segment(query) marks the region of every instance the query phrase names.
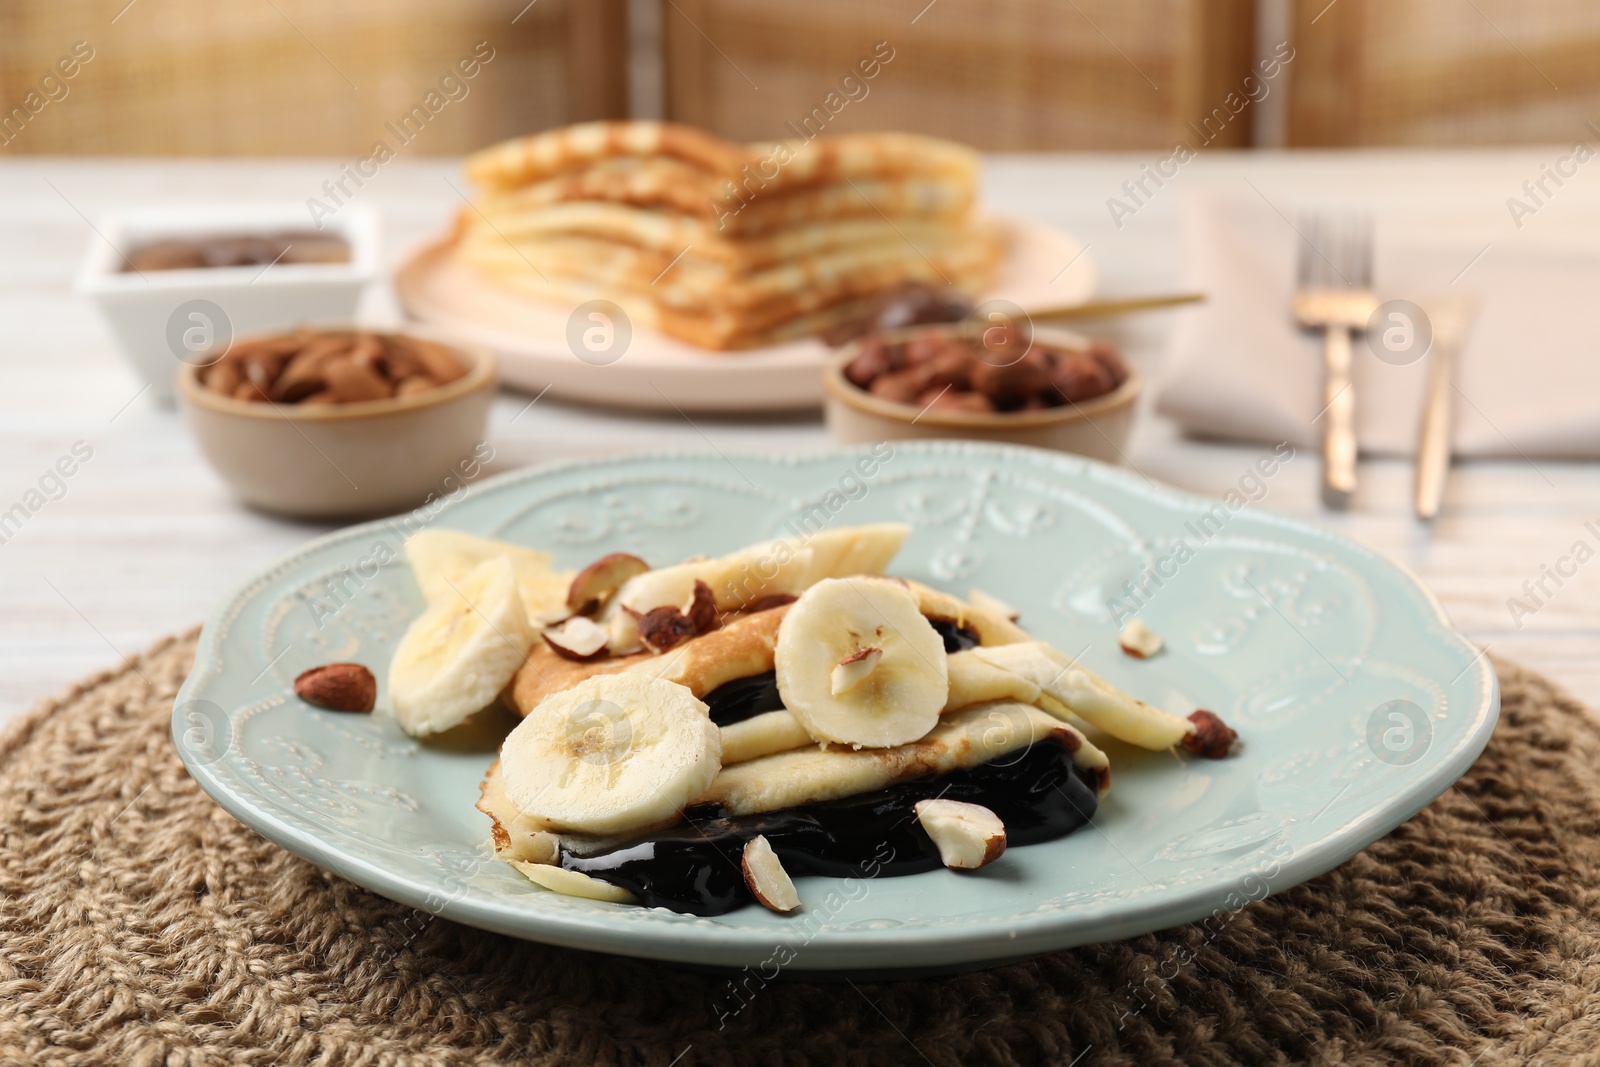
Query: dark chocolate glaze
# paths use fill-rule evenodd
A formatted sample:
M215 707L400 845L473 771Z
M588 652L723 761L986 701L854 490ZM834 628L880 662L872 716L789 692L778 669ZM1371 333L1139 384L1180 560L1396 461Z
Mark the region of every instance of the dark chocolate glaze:
M652 834L636 842L585 857L563 851L561 865L629 890L644 904L699 915L721 915L753 901L742 875L741 854L746 841L764 834L791 876L878 877L917 873L941 866L937 850L915 819L914 806L918 800L939 797L983 805L1005 823L1008 847L1056 839L1082 827L1097 811L1096 774L1076 767L1066 746L1052 738L978 766L896 784L864 794L761 815L733 816L705 805L687 810L688 824Z
M951 654L973 648L980 643L978 635L974 631L958 626L954 620L929 619L930 623L943 639L946 653Z
M710 692L704 699L713 722L720 727L739 722L759 714L782 709L784 705L778 691L774 670L727 682Z

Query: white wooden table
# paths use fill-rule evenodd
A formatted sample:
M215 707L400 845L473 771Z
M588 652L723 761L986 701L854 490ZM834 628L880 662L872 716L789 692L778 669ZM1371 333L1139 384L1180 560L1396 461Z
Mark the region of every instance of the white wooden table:
M226 592L253 570L326 528L267 517L239 507L202 461L176 413L154 405L125 366L91 307L71 294L71 279L93 235L88 221L108 208L142 202L282 199L301 203L337 172L338 161L80 161L12 158L0 162L0 512L12 507L79 440L94 450L59 498L48 500L0 550L0 721L167 633L200 622ZM1585 535L1583 522L1600 517L1600 464L1499 462L1457 467L1441 515L1430 531L1409 515L1409 465L1393 461L1365 463L1357 509L1339 517L1321 512L1315 458L1305 454L1278 474L1261 506L1320 521L1394 556L1417 571L1442 599L1458 626L1495 653L1548 673L1591 704L1600 703L1600 564L1578 569L1538 613L1515 624L1506 602ZM1118 229L1105 201L1161 154L995 158L986 172L987 200L1001 210L1045 218L1090 242L1108 291L1154 291L1173 285L1177 274L1176 209L1181 189L1248 179L1268 196L1358 197L1376 208L1380 226L1405 227L1408 205L1449 199L1460 215L1458 231L1489 241L1595 242L1600 236L1600 171L1575 178L1519 232L1504 204L1560 150L1269 155L1210 154L1192 163ZM529 398L506 393L496 403L490 435L502 470L568 455L657 446L791 448L822 446L828 438L817 417L750 420L621 414L544 401L512 423ZM445 179L460 182L457 162L398 160L359 193L384 213L389 256L439 229L460 203ZM1216 496L1235 484L1260 448L1187 442L1159 420L1145 416L1128 457L1146 477ZM1153 316L1127 326L1120 338L1143 370L1159 373L1169 318ZM363 314L376 323L397 315L388 292L373 292Z

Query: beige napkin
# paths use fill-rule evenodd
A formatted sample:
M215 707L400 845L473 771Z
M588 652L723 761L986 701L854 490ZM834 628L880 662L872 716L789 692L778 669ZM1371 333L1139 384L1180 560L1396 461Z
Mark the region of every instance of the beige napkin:
M1456 367L1454 450L1457 456L1600 458L1600 256L1521 244L1509 224L1504 241L1461 244L1441 224L1436 244L1387 242L1378 228L1373 278L1379 299L1407 298L1439 318L1440 335L1465 298L1477 298ZM1321 341L1297 329L1290 314L1298 237L1289 220L1299 221L1297 210L1250 195L1191 195L1182 211L1184 286L1208 293L1208 302L1180 315L1155 408L1195 435L1313 445L1321 439ZM1359 447L1366 454L1413 453L1430 355L1404 366L1380 361L1364 340L1357 338L1353 374Z

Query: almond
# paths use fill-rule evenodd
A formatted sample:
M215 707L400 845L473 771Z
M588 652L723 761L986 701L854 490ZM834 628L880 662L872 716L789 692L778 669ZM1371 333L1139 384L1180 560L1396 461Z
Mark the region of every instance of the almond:
M1006 835L1003 822L989 808L964 802L935 798L918 801L914 807L918 822L927 833L940 853L941 862L948 868L965 870L981 868L999 857L1006 849Z
M745 844L741 858L741 867L747 887L758 902L770 910L781 913L788 913L799 907L800 901L792 880L766 838L758 835Z
M396 396L409 396L430 391L437 388L438 384L433 378L424 374L417 374L399 381L396 391Z
M323 368L323 375L326 381L328 390L342 402L358 402L385 399L393 396L394 387L371 367L359 363L349 356L342 356L328 362Z
M870 394L890 401L911 404L923 390L923 376L916 368L909 369L881 374L872 381L868 389Z
M1164 646L1163 640L1137 619L1129 621L1119 633L1119 645L1124 653L1135 658L1144 659L1157 654Z
M875 378L894 369L892 350L887 343L877 338L868 338L861 346L858 352L843 369L844 377L859 388L867 389Z
M466 370L452 351L447 346L415 338L408 338L412 351L427 373L441 384L446 384L466 375Z
M567 659L581 662L596 659L605 653L609 637L608 631L586 616L576 615L557 626L543 631L543 640L558 655Z
M612 553L591 563L576 574L569 586L566 602L568 610L576 614L590 614L603 608L622 585L632 578L649 570L649 565L639 557L626 553Z
M374 709L377 687L375 677L367 667L352 663L333 663L310 669L297 676L294 683L294 691L302 699L309 703L332 710L350 712L370 712Z
M236 362L224 359L208 369L205 376L205 384L210 391L225 396L232 396L243 379Z

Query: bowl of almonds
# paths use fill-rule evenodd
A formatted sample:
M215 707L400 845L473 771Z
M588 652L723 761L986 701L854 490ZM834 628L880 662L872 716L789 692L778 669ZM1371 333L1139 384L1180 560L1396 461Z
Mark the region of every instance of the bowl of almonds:
M266 511L311 519L392 513L451 493L475 473L485 457L484 429L495 388L495 365L488 351L440 342L420 332L388 333L354 329L305 329L235 340L224 352L179 367L177 390L186 419L206 459L245 503Z
M844 444L891 439L942 438L981 439L1067 451L1114 463L1119 462L1143 380L1112 346L1067 332L966 322L921 325L872 333L844 347L824 368L825 419L833 435Z

